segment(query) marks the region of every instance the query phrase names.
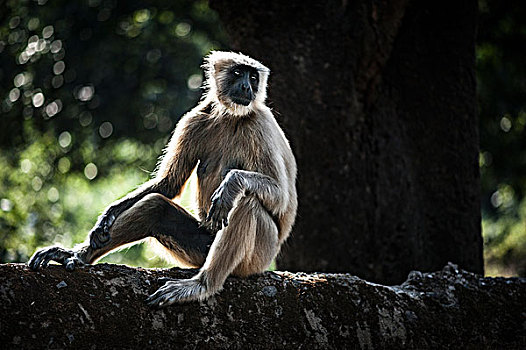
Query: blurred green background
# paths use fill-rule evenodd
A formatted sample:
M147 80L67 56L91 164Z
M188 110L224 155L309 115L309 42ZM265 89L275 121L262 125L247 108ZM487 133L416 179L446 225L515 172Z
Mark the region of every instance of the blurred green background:
M228 49L227 40L215 12L209 9L206 1L151 1L84 0L80 1L10 0L0 4L0 262L24 262L39 247L57 243L69 247L84 240L99 213L114 200L148 179L177 120L199 100L203 76L200 67L203 56L213 49ZM526 84L526 6L519 1L480 1L480 24L477 45L477 71L481 144L482 206L486 269L488 275L526 275ZM109 255L103 261L148 267L166 266L147 245L140 244ZM191 197L187 192L182 202L191 208Z
M213 49L225 48L226 40L216 14L209 9L206 1L115 1L93 0L25 1L11 0L2 5L0 27L0 111L2 127L0 131L0 262L26 261L36 248L56 243L69 247L84 240L100 212L113 201L148 179L177 120L199 100L203 76L200 68L203 56ZM162 261L142 244L108 256L104 261L144 266L163 266Z

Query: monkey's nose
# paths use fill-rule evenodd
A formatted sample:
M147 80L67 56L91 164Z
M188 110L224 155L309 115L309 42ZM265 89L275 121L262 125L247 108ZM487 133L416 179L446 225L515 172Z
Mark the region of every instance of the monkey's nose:
M244 92L248 92L250 89L250 85L244 82L245 83L242 83L241 87Z

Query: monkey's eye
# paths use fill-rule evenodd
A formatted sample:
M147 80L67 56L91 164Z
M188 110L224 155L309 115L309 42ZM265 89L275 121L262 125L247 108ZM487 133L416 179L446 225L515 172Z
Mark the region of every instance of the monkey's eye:
M233 71L234 75L238 76L242 75L241 74L240 70L236 69Z
M250 76L251 79L255 81L257 80L257 76L253 74L253 75Z

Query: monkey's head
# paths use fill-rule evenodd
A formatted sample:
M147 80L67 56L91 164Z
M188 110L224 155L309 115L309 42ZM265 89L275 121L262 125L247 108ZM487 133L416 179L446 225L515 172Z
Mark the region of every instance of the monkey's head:
M256 107L258 103L264 104L266 97L266 88L268 77L270 70L259 62L245 55L236 53L229 52L213 51L205 60L203 67L205 69L206 79L207 96L213 98L217 104L219 104L229 112L234 115L240 116L248 114Z

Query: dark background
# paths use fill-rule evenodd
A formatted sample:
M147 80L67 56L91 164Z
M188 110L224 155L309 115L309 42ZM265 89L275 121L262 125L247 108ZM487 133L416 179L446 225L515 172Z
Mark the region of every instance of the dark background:
M390 281L387 275L398 269L397 255L406 269L435 267L414 257L437 255L436 262L449 258L449 252L433 243L458 237L478 237L479 207L461 202L476 193L475 201L481 205L485 271L489 275L526 275L526 137L525 6L519 1L482 1L462 6L453 2L434 7L401 1L385 7L366 1L340 12L340 2L308 6L294 3L272 3L262 9L250 3L212 2L213 11L206 1L3 1L0 19L0 262L26 261L36 248L58 242L68 247L84 240L97 215L108 204L148 178L175 123L200 97L202 57L213 49L235 49L248 53L271 67L270 104L278 113L277 119L289 135L300 166L300 214L298 224L280 261L287 269L342 270L372 279ZM144 266L164 266L153 252L140 245L109 256L108 261ZM392 175L397 163L428 167L438 164L436 172L413 174L414 182ZM433 202L432 221L395 222L398 217L419 218L412 208L427 208ZM332 262L324 256L348 242L349 260ZM439 124L421 122L412 117L428 108L430 117L447 115ZM385 255L383 266L356 261L365 250L367 256ZM476 161L478 141L482 196L478 197L478 176L470 164ZM320 250L297 256L297 244L316 245ZM317 220L325 234L311 234L308 219ZM427 147L436 156L431 159L413 150ZM350 179L364 180L365 185L341 186ZM477 255L477 248L458 252L459 256ZM415 142L409 149L402 140L409 135ZM459 171L460 180L451 182L449 174ZM431 227L443 228L424 240ZM463 124L458 121L463 113L472 116ZM476 71L477 107L474 100L474 75ZM370 193L372 187L396 190ZM370 141L383 139L394 134L386 144ZM324 174L322 182L309 174ZM289 106L302 113L287 113ZM350 35L336 37L340 29ZM449 193L445 201L436 193ZM319 217L310 214L323 207ZM471 172L474 180L460 174ZM364 207L353 200L359 196ZM315 146L321 153L308 152ZM439 153L450 146L451 153ZM389 229L398 234L393 240ZM368 156L360 160L354 154Z

